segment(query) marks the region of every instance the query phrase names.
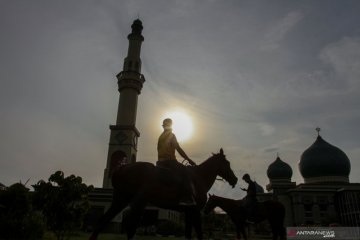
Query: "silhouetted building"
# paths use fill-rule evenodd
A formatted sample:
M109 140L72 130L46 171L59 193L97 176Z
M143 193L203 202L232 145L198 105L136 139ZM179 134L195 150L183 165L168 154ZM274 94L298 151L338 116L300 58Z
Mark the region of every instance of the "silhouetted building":
M319 134L316 141L307 149L302 153L299 165L299 169L301 174L304 179L304 183L298 184L291 182L292 170L290 166L278 157L274 162L270 164L267 170L267 175L270 181L266 189L272 194L266 196L280 201L285 205L286 211L286 226L317 225L327 225L336 223L345 226L360 226L360 183L349 183L349 176L351 168L350 161L345 153L340 149L328 143Z
M109 145L107 161L106 167L104 173L103 188L111 188L112 186L111 181L112 173L119 165L137 161L136 160L138 138L140 134L135 125L136 123L138 97L145 81L144 77L141 73L141 58L140 60L141 45L144 40L142 33L143 26L141 21L138 19L133 22L131 27L132 31L128 36L129 44L127 57L124 60L123 70L117 75L118 83L118 89L120 93L117 115L116 125L110 125L110 132L111 130Z

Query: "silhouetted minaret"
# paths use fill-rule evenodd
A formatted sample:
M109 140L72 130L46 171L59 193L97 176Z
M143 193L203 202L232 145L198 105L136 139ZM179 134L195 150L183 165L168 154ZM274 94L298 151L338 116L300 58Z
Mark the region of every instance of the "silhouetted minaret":
M110 140L106 168L104 172L103 188L112 188L111 179L112 171L122 163L136 162L137 144L137 140L140 135L139 131L135 128L136 121L138 96L140 93L145 79L141 72L141 61L140 57L141 45L144 40L142 33L143 26L141 21L138 19L133 22L131 27L132 31L128 36L129 44L128 53L124 61L123 71L117 75L118 83L118 89L120 93L116 124L110 126Z

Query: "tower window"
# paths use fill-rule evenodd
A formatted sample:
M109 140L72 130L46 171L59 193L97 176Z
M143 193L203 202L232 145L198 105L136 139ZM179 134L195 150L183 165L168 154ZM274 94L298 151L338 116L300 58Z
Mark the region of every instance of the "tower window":
M132 66L132 61L129 61L128 65L128 69L131 70Z

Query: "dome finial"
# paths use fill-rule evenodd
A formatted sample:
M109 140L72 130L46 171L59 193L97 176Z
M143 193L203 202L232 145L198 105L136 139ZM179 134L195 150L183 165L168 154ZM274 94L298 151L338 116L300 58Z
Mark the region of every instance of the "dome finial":
M319 127L318 126L315 130L317 131L318 135L319 137L320 135L321 128Z

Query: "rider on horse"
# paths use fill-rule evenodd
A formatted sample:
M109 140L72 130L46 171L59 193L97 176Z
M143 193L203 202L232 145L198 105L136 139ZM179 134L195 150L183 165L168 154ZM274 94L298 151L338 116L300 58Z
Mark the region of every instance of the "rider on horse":
M251 180L250 175L246 173L247 174L244 174L242 179L248 184L248 188L247 189L243 188L241 188L242 190L247 192L247 194L245 198L244 199L244 206L247 211L247 213L248 221L251 222L250 219L252 220L252 218L254 215L257 202L256 193L256 186L255 182Z
M182 177L182 192L183 190L182 198L179 203L181 205L194 205L196 204L193 197L193 193L191 179L189 174L185 166L177 161L175 155L175 150L186 160L192 165L196 165L187 155L184 151L180 146L177 140L175 135L172 131L172 121L169 117L163 121L163 125L164 131L160 136L158 142L157 148L158 152L158 160L156 163L157 166L170 169L174 171L178 175Z

